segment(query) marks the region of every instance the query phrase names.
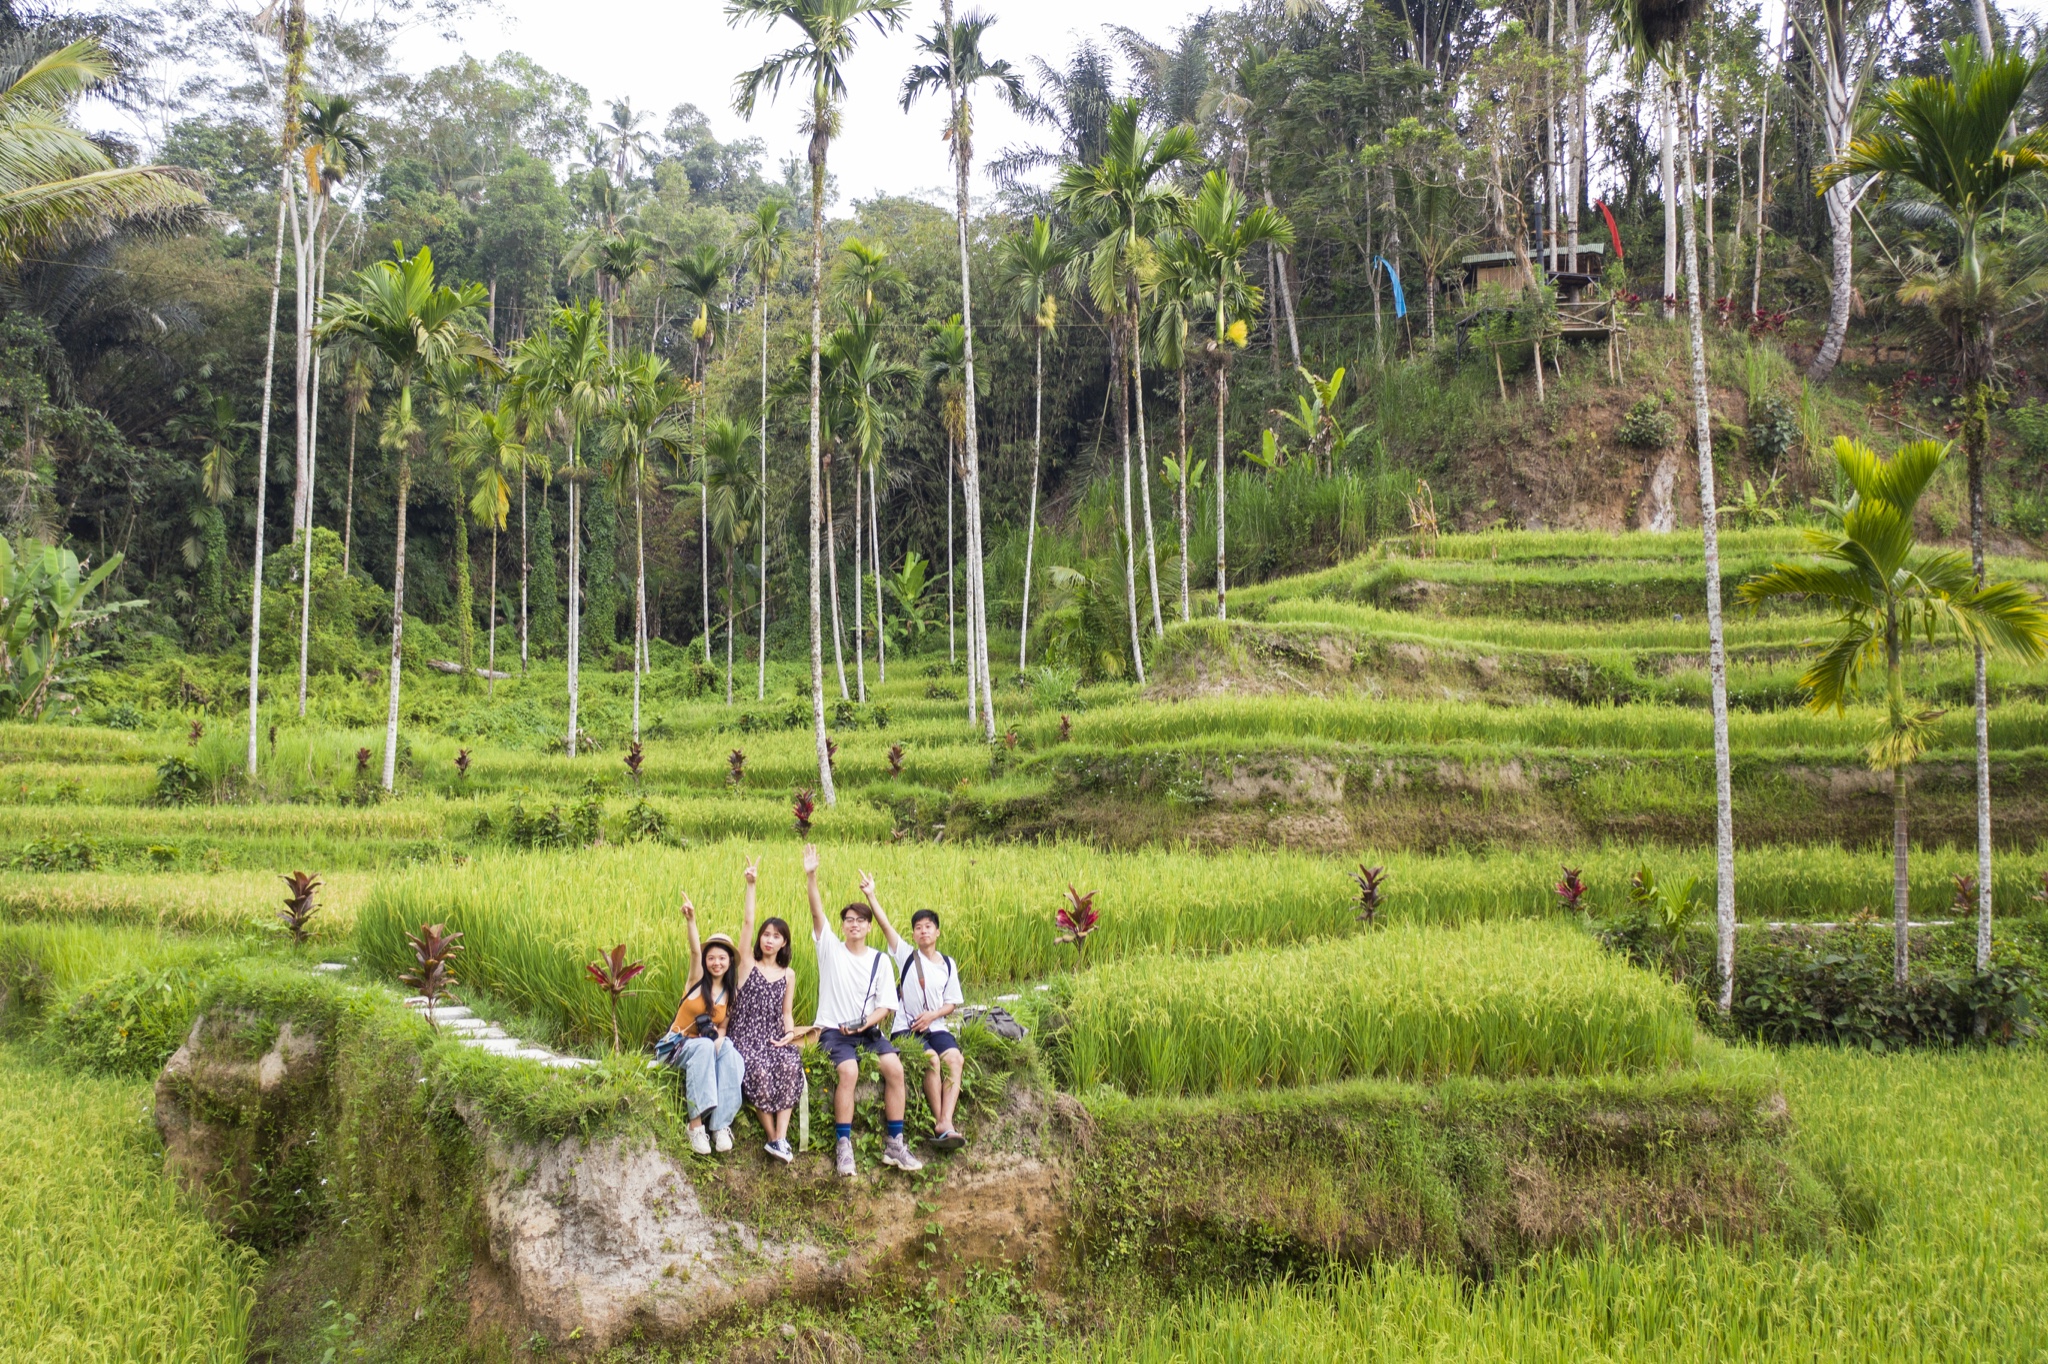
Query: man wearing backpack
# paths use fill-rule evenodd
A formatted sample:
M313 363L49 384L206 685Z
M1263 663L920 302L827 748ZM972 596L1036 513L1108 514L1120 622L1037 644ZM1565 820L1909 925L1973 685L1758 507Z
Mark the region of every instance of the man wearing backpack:
M818 969L818 1002L815 1026L820 1029L819 1044L836 1069L838 1078L834 1104L837 1173L844 1177L856 1174L851 1133L859 1071L858 1054L863 1048L875 1056L883 1079L886 1134L882 1163L910 1172L923 1165L908 1149L903 1137L906 1094L901 1059L882 1029L899 1004L895 975L879 952L865 944L875 912L868 904L849 903L840 911L840 938L830 932L818 883L819 855L814 845L805 845L804 863ZM863 875L864 889L872 883Z
M964 1002L957 966L953 958L938 951L939 917L932 909L919 909L912 915L910 943L897 933L878 901L872 876L862 873L861 890L881 926L897 968L900 1005L892 1041L902 1048L914 1043L923 1048L928 1060L924 1086L935 1122L934 1147L950 1152L966 1144L954 1125L965 1057L945 1022Z

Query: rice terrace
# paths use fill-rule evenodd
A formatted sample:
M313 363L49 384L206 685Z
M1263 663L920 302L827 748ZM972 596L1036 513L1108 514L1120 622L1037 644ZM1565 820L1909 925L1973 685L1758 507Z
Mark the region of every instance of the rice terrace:
M2048 1349L2048 37L2022 6L1527 0L1487 8L1396 0L1146 0L1116 13L933 0L145 3L0 1L0 1360L193 1364L852 1364L1239 1364L1251 1361L2024 1361Z

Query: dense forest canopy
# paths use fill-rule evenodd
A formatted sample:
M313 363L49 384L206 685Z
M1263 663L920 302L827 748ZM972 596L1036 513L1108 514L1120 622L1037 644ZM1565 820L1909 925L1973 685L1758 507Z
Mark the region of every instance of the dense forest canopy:
M1217 479L1250 489L1231 576L1304 567L1354 545L1317 518L1368 484L1405 530L1417 481L1445 522L1500 519L1448 437L1418 427L1411 396L1466 371L1496 377L1466 333L1541 325L1549 294L1468 280L1462 258L1599 249L1586 289L1652 325L1682 307L1676 210L1694 176L1709 328L1786 356L1821 385L1848 348L1894 342L1917 401L1961 391L1924 288L1958 261L1958 221L1906 181L1861 173L1822 193L1815 180L1901 79L1949 70L1943 45L1961 37L2033 52L2039 38L1993 6L1824 0L1765 11L1731 0L1701 4L1666 62L1641 62L1607 10L1574 0L1315 0L1214 8L1170 33L1111 24L1062 53L1009 51L1000 21L932 27L922 115L945 127L956 74L973 102L1009 101L1030 120L1034 141L967 148L998 185L957 227L951 197L840 199L826 174L819 435L841 667L856 631L913 648L964 612L1040 635L1032 644L1091 673L1143 666L1132 638L1217 583ZM88 566L122 556L105 592L143 604L111 620L114 648L247 649L260 506L265 580L291 610L305 566L316 572L307 667L374 669L392 607L401 478L408 484L405 608L433 655L474 654L476 633L498 623L497 660L562 655L572 612L599 667L636 638L642 585L649 644L747 649L765 616L770 649L797 644L807 590L813 167L711 131L742 73L679 70L673 108L635 108L512 51L416 70L407 46L455 12L442 0L359 9L298 5L51 12L10 0L0 10L9 79L82 40L98 62L37 115L74 127L87 93L131 110L147 136L89 146L162 193L45 222L8 219L0 313L0 517L7 535L69 546ZM2039 533L2043 506L2028 358L2038 341L2039 190L2022 180L1982 225L2001 273L2000 430L1992 514L2010 531ZM427 260L481 346L461 363L399 352L337 319L378 263ZM602 353L581 377L536 379L577 309L596 303ZM772 22L821 7L748 2L765 58L797 32ZM296 619L265 633L264 666L289 669L300 652ZM793 119L810 98L804 75L758 103ZM1750 413L1753 437L1796 422L1778 400ZM936 25L883 0L871 27ZM2041 82L2030 83L2014 133L2040 123ZM1216 232L1195 225L1210 180ZM1135 441L1137 493L1120 470Z

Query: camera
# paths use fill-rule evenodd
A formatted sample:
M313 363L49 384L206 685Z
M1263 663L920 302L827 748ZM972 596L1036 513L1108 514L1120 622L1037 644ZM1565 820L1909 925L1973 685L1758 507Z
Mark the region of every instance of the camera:
M843 1023L839 1026L839 1031L848 1037L857 1038L861 1037L869 1031L865 1019L857 1019L852 1021Z
M696 1015L693 1024L693 1031L696 1036L703 1039L715 1041L719 1039L719 1031L711 1014L707 1012Z

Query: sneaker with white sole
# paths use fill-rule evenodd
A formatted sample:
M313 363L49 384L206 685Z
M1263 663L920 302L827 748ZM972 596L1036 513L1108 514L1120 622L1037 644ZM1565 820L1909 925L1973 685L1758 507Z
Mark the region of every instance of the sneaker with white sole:
M765 1144L764 1149L770 1156L785 1163L793 1161L793 1152L789 1147L786 1141L773 1141Z
M708 1155L712 1153L712 1146L709 1136L701 1125L689 1127L689 1139L692 1151L700 1155Z
M856 1174L853 1143L850 1137L839 1137L836 1142L836 1163L837 1173L841 1176L850 1177Z
M713 1134L713 1149L720 1153L730 1152L733 1148L732 1136L729 1129L720 1129Z
M902 1137L898 1136L886 1139L881 1159L883 1163L908 1172L913 1172L922 1168L922 1162L911 1153Z

